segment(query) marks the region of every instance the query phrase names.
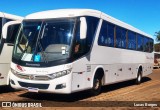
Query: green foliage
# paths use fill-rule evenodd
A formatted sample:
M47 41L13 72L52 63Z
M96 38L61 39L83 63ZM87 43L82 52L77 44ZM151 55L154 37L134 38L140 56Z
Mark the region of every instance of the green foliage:
M160 31L156 32L155 33L156 39L159 43L160 41Z
M156 52L160 52L160 43L156 43L158 44L154 44L154 51Z

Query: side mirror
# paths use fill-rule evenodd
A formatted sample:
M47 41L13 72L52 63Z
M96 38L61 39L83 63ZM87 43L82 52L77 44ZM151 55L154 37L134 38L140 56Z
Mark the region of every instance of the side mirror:
M21 21L11 21L9 22L8 22L3 26L2 31L2 35L3 39L7 39L8 36L10 32L9 29L9 27L14 27L15 25L19 25L20 27Z
M80 20L80 39L86 39L87 31L87 25L86 18L85 17L81 17Z
M16 37L16 35L20 26L21 21L11 21L7 23L3 26L2 33L3 39L7 40L6 41L6 43L10 43L13 42L13 41Z

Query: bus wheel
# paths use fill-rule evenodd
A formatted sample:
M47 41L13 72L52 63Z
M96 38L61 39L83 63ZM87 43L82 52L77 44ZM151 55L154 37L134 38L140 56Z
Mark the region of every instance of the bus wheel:
M136 80L136 84L140 84L142 80L142 70L140 69L139 68Z
M93 82L93 86L91 90L90 91L91 95L95 96L99 94L100 94L102 85L102 78L100 76L96 75L95 76Z

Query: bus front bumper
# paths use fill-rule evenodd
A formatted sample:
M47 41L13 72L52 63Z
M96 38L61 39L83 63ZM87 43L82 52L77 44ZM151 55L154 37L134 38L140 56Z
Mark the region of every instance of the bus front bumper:
M16 76L10 71L9 70L10 80L10 84L12 88L22 90L24 89L29 91L30 92L41 92L52 93L67 94L71 93L71 73L67 75L57 78L56 78L52 80L42 81L36 80L32 80L19 78Z

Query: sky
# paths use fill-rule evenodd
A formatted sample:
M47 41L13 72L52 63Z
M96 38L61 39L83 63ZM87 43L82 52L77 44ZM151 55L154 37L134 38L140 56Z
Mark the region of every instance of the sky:
M73 8L80 8L95 9L103 12L111 16L129 24L145 32L146 33L151 35L155 40L155 32L160 31L160 0L1 0L0 3L0 11L25 17L27 15L32 13L41 11L58 9Z

